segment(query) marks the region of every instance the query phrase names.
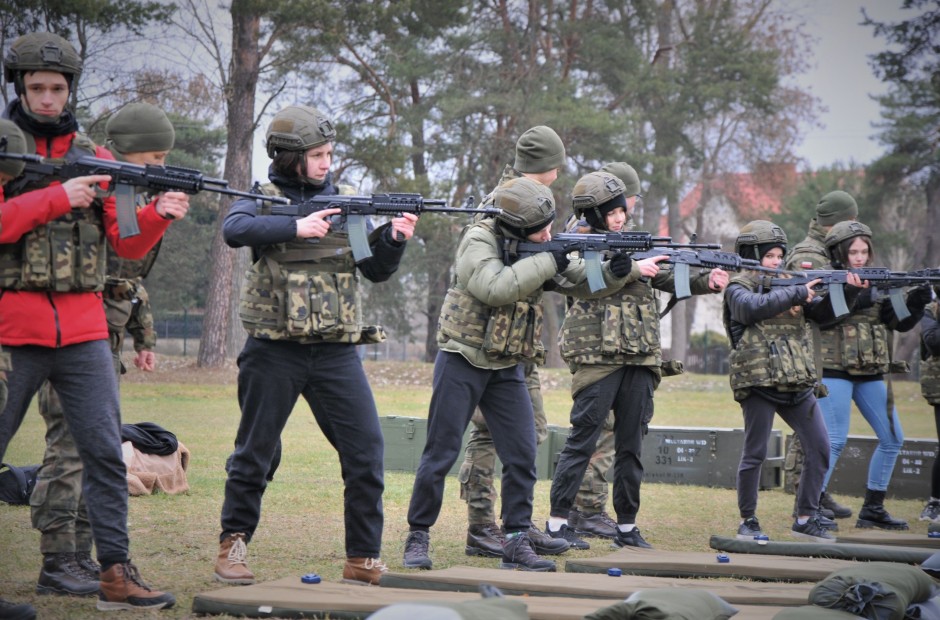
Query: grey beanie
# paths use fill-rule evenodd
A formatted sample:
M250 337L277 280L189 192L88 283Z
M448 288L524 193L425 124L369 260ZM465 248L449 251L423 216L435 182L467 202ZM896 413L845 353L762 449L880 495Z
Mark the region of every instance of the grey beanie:
M563 167L566 159L565 147L561 139L555 131L549 127L541 125L529 129L520 136L516 143L516 151L514 169L521 173L537 174Z
M612 174L616 176L624 183L625 187L624 195L628 197L635 196L642 196L639 177L635 169L630 165L625 162L611 162L603 166L600 170Z
M858 206L855 200L851 195L844 191L838 190L829 193L821 198L816 207L816 215L817 223L822 226L831 226L839 222L856 219L858 215Z
M3 144L3 151L13 154L27 154L28 150L28 144L24 135L20 129L13 121L6 119L0 119L0 140ZM25 167L25 162L6 159L0 160L0 173L5 173L15 178L21 175Z
M155 105L144 102L127 104L110 117L106 125L107 146L121 154L172 150L175 140L175 131L165 112Z

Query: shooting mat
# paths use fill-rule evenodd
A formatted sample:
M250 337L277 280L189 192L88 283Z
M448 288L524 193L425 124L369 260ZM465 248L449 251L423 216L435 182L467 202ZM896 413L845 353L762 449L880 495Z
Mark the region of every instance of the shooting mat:
M864 530L854 529L844 533L838 532L837 537L837 543L862 544L915 547L931 549L935 551L940 550L940 536L931 537L926 534L916 534L904 532L896 532L880 530Z
M716 550L746 554L759 554L773 556L786 556L808 558L825 558L849 560L895 562L911 564L919 564L931 556L937 550L912 547L853 544L770 541L764 544L753 541L746 541L714 535L710 537L709 546Z
M606 573L608 568L619 568L626 574L665 577L689 577L734 578L764 581L819 582L832 572L851 565L852 561L835 559L812 559L771 555L743 554L730 554L728 563L718 562L716 553L702 552L674 552L649 549L623 548L609 555L585 559L570 559L566 561L565 571L571 573Z
M496 586L507 595L554 596L601 599L624 599L639 590L677 588L709 591L732 604L795 606L806 604L813 584L773 583L746 581L735 582L699 579L684 579L628 575L613 577L603 574L571 573L539 573L468 567L453 567L441 570L386 573L381 580L382 587L388 587L443 591L477 592L480 582Z
M303 584L297 576L248 586L231 586L195 595L193 602L193 614L227 614L246 617L321 618L329 614L330 620L360 620L388 605L405 602L458 602L478 599L480 594L362 586L335 583ZM550 597L518 597L526 604L531 620L580 620L587 614L620 601L621 599L597 599ZM783 607L735 605L739 611L734 620L771 620Z

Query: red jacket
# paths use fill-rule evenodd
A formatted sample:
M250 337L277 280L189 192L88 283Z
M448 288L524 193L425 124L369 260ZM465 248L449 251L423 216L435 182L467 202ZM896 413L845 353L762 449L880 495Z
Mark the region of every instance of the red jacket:
M108 334L101 294L96 292L23 291L4 289L0 291L0 345L36 345L50 347L60 347L94 340L107 339ZM47 188L30 192L0 203L0 243L14 243L31 230L67 214L70 208L66 193L56 181ZM119 256L139 260L162 236L171 222L160 217L153 202L138 213L141 235L120 240L116 217L114 197L104 198L104 216L105 233L111 247L107 251L116 251ZM35 136L37 155L55 158L64 157L70 148L74 133L48 140ZM96 147L96 157L113 159L112 155L104 148ZM0 201L4 197L0 187Z

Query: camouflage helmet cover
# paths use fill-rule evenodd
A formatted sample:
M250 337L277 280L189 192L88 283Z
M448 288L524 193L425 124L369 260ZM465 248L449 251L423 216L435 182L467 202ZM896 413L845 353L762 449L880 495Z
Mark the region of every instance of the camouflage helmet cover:
M579 179L572 190L572 206L576 213L604 204L625 193L625 185L623 181L612 173L602 171L587 173Z
M332 121L325 115L315 108L303 105L293 105L285 108L277 113L268 127L266 134L266 146L269 157L273 158L278 150L297 151L302 152L334 140L336 134Z
M754 246L756 248L762 246L782 246L785 250L788 242L787 237L782 228L769 221L763 220L757 220L747 223L740 229L739 234L735 241L735 252L743 257L742 250L746 247ZM761 256L756 257L759 261Z
M494 205L502 210L500 214L496 216L498 221L525 235L539 231L554 220L555 214L554 198L549 188L542 184L524 177L509 180L495 190Z
M63 38L53 33L41 32L22 35L12 43L3 61L6 82L12 82L19 87L17 76L25 72L38 71L55 71L77 79L82 71L82 61L74 47Z
M27 154L29 150L27 141L24 135L20 129L13 121L6 119L0 119L0 151L10 153L23 154ZM25 162L12 160L0 160L0 173L4 173L14 178L21 175L25 167Z

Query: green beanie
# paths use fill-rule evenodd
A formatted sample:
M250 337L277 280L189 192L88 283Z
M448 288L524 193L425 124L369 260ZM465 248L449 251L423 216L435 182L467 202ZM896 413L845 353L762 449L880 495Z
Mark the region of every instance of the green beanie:
M563 167L565 162L566 156L564 144L556 132L549 127L540 125L532 128L523 133L517 141L514 169L521 173L537 174Z
M854 198L844 191L838 190L829 193L822 197L818 203L816 209L816 215L817 223L822 226L831 226L839 222L855 219L858 215L858 206Z
M157 106L147 103L132 103L126 105L111 116L106 125L107 147L123 154L172 150L175 140L175 131L166 114Z
M624 183L625 187L624 195L628 197L641 195L640 180L636 170L630 165L624 162L614 162L604 165L601 169L601 171L610 173L617 177Z
M27 154L28 151L26 138L20 129L13 121L6 119L0 119L0 142L5 143L0 149L7 153L23 154ZM0 173L5 173L15 178L21 175L25 167L25 162L12 160L0 159Z

